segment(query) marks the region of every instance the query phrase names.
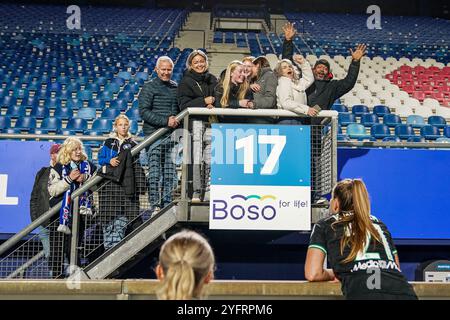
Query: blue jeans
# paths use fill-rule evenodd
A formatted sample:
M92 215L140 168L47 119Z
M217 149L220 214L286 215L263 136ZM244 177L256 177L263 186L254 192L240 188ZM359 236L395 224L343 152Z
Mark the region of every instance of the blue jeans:
M149 184L149 201L151 208L159 207L163 208L172 202L172 192L175 188L177 183L176 168L173 155L174 147L174 142L171 141L170 137L165 137L151 145L148 151L148 159L149 171L147 177Z
M38 236L42 244L45 257L48 258L50 254L50 244L49 233L49 229L46 228L41 226L40 228L39 226L39 231Z

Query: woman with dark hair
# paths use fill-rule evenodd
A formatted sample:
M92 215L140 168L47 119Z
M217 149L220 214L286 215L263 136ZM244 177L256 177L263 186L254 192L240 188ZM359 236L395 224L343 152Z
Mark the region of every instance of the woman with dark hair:
M310 281L330 281L336 278L342 282L341 289L346 299L418 299L413 289L401 272L398 255L390 234L386 226L379 220L370 214L370 201L366 187L362 180L356 179L346 179L337 183L333 190L332 198L330 204L330 210L333 215L322 220L315 224L311 237L305 264L305 278ZM324 269L324 261L327 256L331 269Z
M277 109L277 97L276 93L277 89L278 81L276 76L272 70L269 62L267 58L263 56L260 56L253 60L253 68L252 72L253 78L250 86L253 93L253 98L254 108L259 109ZM273 123L274 118L267 117L262 118L251 118L251 123L269 124Z

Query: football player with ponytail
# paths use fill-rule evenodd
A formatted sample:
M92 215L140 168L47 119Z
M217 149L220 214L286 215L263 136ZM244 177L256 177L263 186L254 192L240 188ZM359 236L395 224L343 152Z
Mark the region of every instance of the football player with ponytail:
M316 223L312 232L305 264L305 278L310 281L327 281L340 280L342 284L341 289L346 299L387 299L391 300L400 299L417 299L413 289L401 272L397 251L387 228L379 219L371 215L369 196L365 185L361 179L346 179L337 183L333 190L330 208L332 215ZM331 268L325 270L324 263L326 257Z

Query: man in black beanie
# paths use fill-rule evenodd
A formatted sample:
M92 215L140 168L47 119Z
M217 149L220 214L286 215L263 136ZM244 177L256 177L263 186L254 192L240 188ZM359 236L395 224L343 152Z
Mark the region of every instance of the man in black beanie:
M333 76L331 72L329 61L322 59L318 60L315 64L313 70L315 81L306 91L309 106L313 107L317 105L324 110L330 110L335 100L344 95L352 89L356 83L360 67L360 60L366 53L366 45L362 44L359 44L354 51L350 49L352 60L346 77L341 80L332 80ZM282 58L290 59L291 61L294 51L294 45L292 40L295 35L296 31L293 24L289 23L284 26L285 39L283 43L283 51Z
M315 81L306 91L308 105L317 109L315 110L330 110L334 102L353 88L357 80L360 67L360 60L366 53L366 45L360 43L353 52L351 48L352 61L348 70L347 76L341 80L333 80L333 75L330 69L330 65L328 61L324 59L319 59L315 64L313 70ZM318 203L322 201L321 197L325 191L322 185L322 174L327 171L322 169L326 164L326 157L323 156L323 144L322 137L323 133L322 118L303 118L301 123L311 125L311 153L312 201ZM285 35L285 39L283 43L283 49L282 58L292 60L294 49L294 45L292 40L296 33L295 26L291 23L287 23L283 28Z

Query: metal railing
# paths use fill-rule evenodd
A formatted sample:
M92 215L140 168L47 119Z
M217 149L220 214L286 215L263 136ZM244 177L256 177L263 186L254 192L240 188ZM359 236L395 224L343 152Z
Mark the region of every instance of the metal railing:
M200 141L200 151L202 155L211 151L208 147L207 129L208 123L204 122L200 134L201 139L197 141L191 127L194 121L211 115L224 116L257 117L299 117L289 111L264 109L266 110L189 108L177 115L177 119L183 123L184 128L180 134L168 128L160 128L136 146L131 151L134 161L133 170L135 193L130 196L125 196L123 186L98 175L94 176L72 194L73 210L73 218L70 237L56 231L60 219L53 218L60 210L61 204L56 205L0 246L0 278L51 278L66 277L73 271L72 266L79 266L83 269L107 251L111 249L158 211L157 207L162 209L175 201L178 221L189 221L195 181L199 177L202 194L206 193L209 187L208 157L202 156L198 162L191 154L192 147ZM320 116L322 121L312 128L312 192L326 193L330 191L337 178L336 150L337 124L337 111L321 111ZM78 198L87 192L92 205L92 214L82 215L78 207ZM137 156L145 148L148 152L148 163L139 163ZM41 225L40 233L33 235L33 231ZM43 236L47 233L47 245L44 244ZM200 170L195 171L194 166L199 166ZM31 233L31 239L24 240ZM52 221L48 226L45 221ZM206 215L203 221L208 221ZM178 157L178 161L173 160Z

